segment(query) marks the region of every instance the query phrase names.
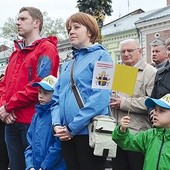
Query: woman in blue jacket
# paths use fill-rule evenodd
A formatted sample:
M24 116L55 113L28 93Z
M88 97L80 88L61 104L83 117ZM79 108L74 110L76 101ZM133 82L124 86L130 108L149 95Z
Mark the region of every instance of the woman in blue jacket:
M80 12L70 16L66 22L66 28L68 32L69 40L73 47L73 52L72 52L74 59L70 61L63 64L61 69L61 73L58 81L54 91L53 99L56 101L52 111L52 119L56 136L58 136L62 142L62 149L68 170L104 170L104 166L105 162L104 158L93 155L93 148L90 148L89 143L88 125L93 117L97 115L103 114L105 115L109 113L109 102L111 91L103 89L92 89L92 82L94 66L96 61L112 62L111 56L109 54L101 45L97 43L99 36L99 30L98 25L95 19L91 16L84 13ZM74 61L73 78L81 96L84 104L84 107L80 109L76 101L73 91L72 91L70 75L73 62Z

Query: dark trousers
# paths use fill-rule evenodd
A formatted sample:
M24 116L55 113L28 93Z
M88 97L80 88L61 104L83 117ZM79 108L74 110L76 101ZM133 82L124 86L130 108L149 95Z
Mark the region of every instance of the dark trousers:
M117 149L117 153L116 158L113 158L112 161L113 170L142 170L143 168L144 159L144 155L138 152L127 151L123 150L119 147Z
M10 170L24 170L25 168L25 159L24 152L26 148L28 145L27 138L26 138L28 127L29 129L29 125L25 124L17 123L13 123L15 124L6 125L5 128L5 141L6 141L9 158L9 162Z
M62 149L63 153L67 168L67 170L104 170L105 164L105 160L107 160L103 157L94 156L93 151L93 150L89 145L89 136L87 135L78 135L69 141L64 141L60 144L62 144Z
M8 165L9 163L7 150L5 140L5 123L0 120L0 155L1 153L0 160L0 170L6 170L8 169Z

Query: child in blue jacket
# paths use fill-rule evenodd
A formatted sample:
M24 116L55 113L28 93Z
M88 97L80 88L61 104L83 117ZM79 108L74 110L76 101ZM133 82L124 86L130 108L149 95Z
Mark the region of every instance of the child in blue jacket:
M36 105L36 113L33 118L31 123L27 134L27 138L29 145L26 149L25 152L26 170L66 170L66 168L64 160L62 154L60 141L58 137L54 137L53 132L53 127L51 126L52 122L50 107L55 102L52 100L53 90L55 85L58 79L51 75L50 75L46 77L40 82L33 83L32 87L39 87L38 96L39 104Z

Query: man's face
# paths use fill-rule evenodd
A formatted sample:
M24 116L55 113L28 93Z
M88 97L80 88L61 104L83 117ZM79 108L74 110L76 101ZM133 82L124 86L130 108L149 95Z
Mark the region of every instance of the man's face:
M37 20L33 20L29 13L27 12L29 11L24 11L20 13L19 12L17 23L16 23L18 31L19 36L23 37L24 38L28 37L32 32L34 29L37 23Z
M122 61L125 65L132 66L134 66L139 60L141 56L141 50L135 42L126 42L120 45L120 53Z
M165 47L161 45L157 45L159 46L152 46L151 49L152 59L154 63L155 61L155 64L159 64L166 60L167 59L167 55Z

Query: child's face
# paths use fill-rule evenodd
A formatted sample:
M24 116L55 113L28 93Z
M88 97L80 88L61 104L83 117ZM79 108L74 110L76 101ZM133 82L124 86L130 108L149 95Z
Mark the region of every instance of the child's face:
M156 106L154 111L153 114L153 126L155 127L170 128L170 110L168 109L162 108L164 107Z
M38 96L39 103L43 105L51 101L52 99L52 95L53 93L54 92L45 90L41 87L39 87Z

